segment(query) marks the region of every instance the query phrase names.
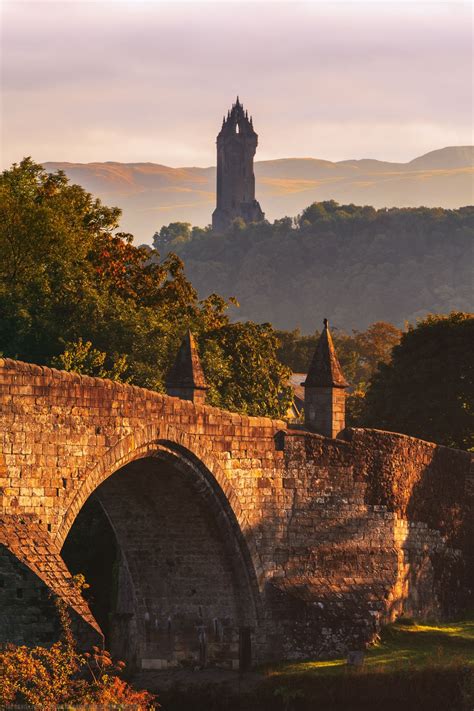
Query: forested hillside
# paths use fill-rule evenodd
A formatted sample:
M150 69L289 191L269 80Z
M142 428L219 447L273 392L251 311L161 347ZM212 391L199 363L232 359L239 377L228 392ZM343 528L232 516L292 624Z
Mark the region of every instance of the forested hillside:
M237 318L271 322L276 328L289 329L297 327L308 333L319 327L323 317L328 316L334 326L344 330L363 329L375 321L387 321L401 327L406 320L412 322L428 313L448 313L454 310L469 311L474 310L473 269L474 206L452 210L437 208L376 209L367 206L343 205L330 201L312 204L295 220L284 218L273 223L246 225L237 222L227 235L214 235L208 231L177 226L174 230L164 228L155 240L160 251L176 251L184 259L187 274L202 297L214 292L238 298L240 309L234 314Z

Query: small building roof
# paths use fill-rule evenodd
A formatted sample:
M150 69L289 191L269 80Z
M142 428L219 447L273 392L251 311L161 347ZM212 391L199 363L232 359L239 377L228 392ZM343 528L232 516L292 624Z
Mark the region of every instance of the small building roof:
M304 403L304 388L301 382L307 377L306 373L291 373L288 383L291 387L293 391L294 399L296 406L301 409Z
M345 388L349 385L344 376L338 360L332 339L329 329L328 320L324 318L324 328L319 339L306 379L302 385L305 387L328 387Z
M204 374L198 353L196 344L192 333L189 328L182 341L176 356L175 362L168 372L166 379L166 386L174 388L186 388L207 390L208 386Z

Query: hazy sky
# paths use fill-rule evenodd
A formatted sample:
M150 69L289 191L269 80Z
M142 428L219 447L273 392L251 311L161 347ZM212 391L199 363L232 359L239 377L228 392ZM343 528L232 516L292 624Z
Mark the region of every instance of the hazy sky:
M28 154L38 161L152 161L174 166L215 164L215 138L224 113L238 94L253 116L259 139L258 159L298 156L310 156L334 160L368 157L404 161L438 147L472 144L472 4L455 2L335 2L198 2L87 0L42 1L1 0L2 168Z

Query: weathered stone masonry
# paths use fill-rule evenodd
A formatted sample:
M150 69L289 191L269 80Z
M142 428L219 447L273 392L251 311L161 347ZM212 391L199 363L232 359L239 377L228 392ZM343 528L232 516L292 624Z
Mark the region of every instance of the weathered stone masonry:
M366 642L381 623L402 613L429 616L450 613L460 605L472 580L473 486L470 455L399 435L371 430L348 430L337 440L288 427L283 421L246 417L137 388L9 360L0 360L0 479L2 511L0 573L0 633L3 640L31 643L54 635L48 589L64 597L87 638L100 633L89 610L71 586L70 577L60 555L61 547L86 501L93 495L100 501L113 528L121 554L111 642L140 667L162 667L186 662L234 666L251 661L339 653Z

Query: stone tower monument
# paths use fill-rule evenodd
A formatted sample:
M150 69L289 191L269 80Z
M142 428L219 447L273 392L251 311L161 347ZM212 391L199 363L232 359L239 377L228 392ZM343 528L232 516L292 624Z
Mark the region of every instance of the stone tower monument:
M212 217L212 225L214 230L218 232L225 231L235 218L242 218L246 223L264 220L264 215L255 197L255 179L253 165L253 160L258 142L258 136L253 128L253 123L237 97L236 102L223 120L222 127L217 137L217 205Z
M305 423L306 427L327 437L334 438L345 428L345 390L348 386L337 357L328 324L328 320L324 318L324 327L319 340L305 381L303 385L305 389L304 405Z

